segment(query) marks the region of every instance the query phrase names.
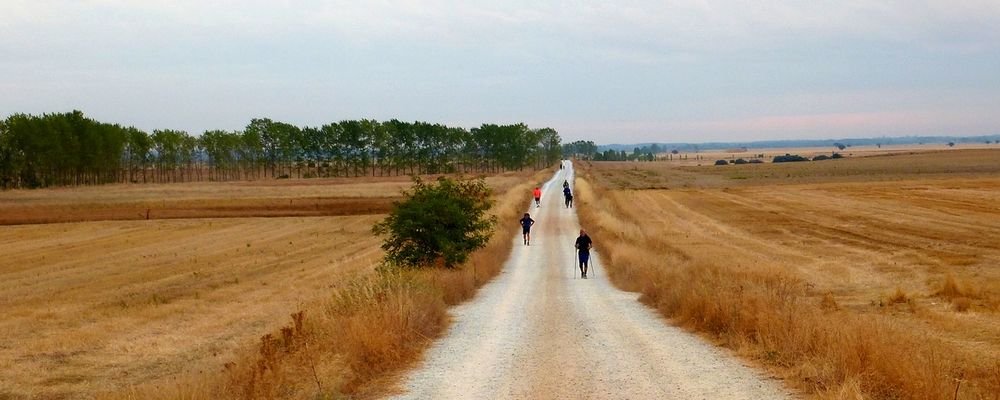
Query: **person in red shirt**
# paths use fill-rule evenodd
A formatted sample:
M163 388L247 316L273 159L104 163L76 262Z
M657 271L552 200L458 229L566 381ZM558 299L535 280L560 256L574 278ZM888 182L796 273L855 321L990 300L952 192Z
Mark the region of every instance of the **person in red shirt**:
M536 204L536 208L541 206L540 205L541 191L539 187L536 187L533 192L534 199Z

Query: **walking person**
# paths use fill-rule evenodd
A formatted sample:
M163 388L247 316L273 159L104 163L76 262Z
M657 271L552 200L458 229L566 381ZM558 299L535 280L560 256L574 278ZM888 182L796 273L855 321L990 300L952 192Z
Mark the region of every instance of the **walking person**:
M539 187L536 187L533 192L534 199L536 204L536 208L540 207L540 200L542 192L541 191Z
M590 251L593 246L593 243L591 239L587 234L584 229L580 229L580 236L576 239L575 247L577 250L579 259L582 278L587 279L587 272L589 264Z
M572 208L573 206L573 195L571 190L568 186L564 186L563 193L564 193L565 201L566 208Z
M522 231L523 241L524 245L530 245L530 230L535 221L530 217L529 213L524 213L524 216L519 221L522 227Z

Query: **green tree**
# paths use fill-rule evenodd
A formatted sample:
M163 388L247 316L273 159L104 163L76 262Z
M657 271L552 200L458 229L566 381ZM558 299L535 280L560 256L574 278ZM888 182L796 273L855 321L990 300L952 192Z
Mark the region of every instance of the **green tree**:
M0 119L0 189L7 189L15 186L15 174L18 169L15 165L15 159L14 154L15 150L11 142L11 138L6 128L6 122Z
M80 111L39 115L13 114L0 121L0 188L31 188L58 185L100 184L115 182L180 182L210 180L230 180L301 176L301 169L306 168L307 176L346 176L470 172L495 172L533 167L544 168L567 153L588 158L595 156L596 147L591 141L562 145L558 133L550 128L531 130L524 124L501 125L485 124L478 128L467 129L423 122L352 120L305 128L265 118L252 119L243 131L208 130L198 138L181 131L156 129L150 134L135 128L101 122L88 118Z
M574 142L562 145L561 153L565 156L569 156L584 159L592 159L601 155L597 150L596 144L592 141L576 141Z
M374 234L387 236L382 246L386 253L385 260L388 265L407 268L433 266L456 267L465 261L471 252L484 246L488 241L496 224L496 217L486 215L493 202L490 198L491 191L483 179L462 181L439 177L436 184L428 184L415 177L411 190L403 192L404 199L397 203L387 218L373 227Z

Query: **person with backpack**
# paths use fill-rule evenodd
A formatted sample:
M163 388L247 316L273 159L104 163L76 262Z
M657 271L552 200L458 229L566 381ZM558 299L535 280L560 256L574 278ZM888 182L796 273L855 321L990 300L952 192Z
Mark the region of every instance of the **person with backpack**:
M591 239L587 234L584 229L580 229L580 234L575 243L575 247L578 253L581 273L583 279L587 279L587 272L589 265L590 251L593 247L593 243Z
M524 245L530 245L530 229L535 222L531 217L529 213L524 213L524 215L520 221L519 221L522 227L522 233Z
M540 201L541 193L542 193L539 187L536 187L533 192L533 196L536 204L536 208L540 207Z
M564 186L563 193L564 193L565 201L566 208L572 208L573 206L573 195L571 190L568 186Z

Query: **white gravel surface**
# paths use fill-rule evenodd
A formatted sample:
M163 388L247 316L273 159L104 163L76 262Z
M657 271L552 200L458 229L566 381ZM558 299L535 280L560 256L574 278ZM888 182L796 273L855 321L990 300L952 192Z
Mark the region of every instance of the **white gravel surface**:
M432 346L421 366L407 377L399 399L741 399L780 399L790 397L779 384L742 365L738 360L689 333L669 325L637 300L637 295L618 290L605 279L599 254L602 239L594 236L595 248L589 280L578 279L573 244L580 228L575 210L563 208L561 186L564 179L572 180L573 168L567 161L567 168L558 172L543 188L542 207L527 209L536 221L530 246L523 246L520 235L512 239L516 245L500 276L483 288L474 300L453 309L454 322L446 336Z

